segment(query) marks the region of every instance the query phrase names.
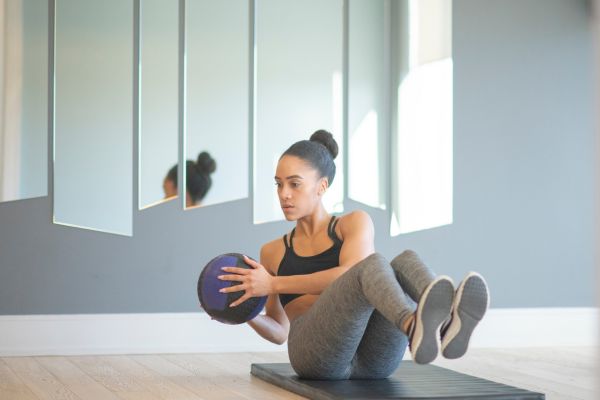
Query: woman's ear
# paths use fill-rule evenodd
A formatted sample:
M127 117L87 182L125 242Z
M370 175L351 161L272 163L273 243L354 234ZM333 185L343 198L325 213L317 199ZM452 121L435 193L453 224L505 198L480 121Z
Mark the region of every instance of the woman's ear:
M326 191L328 187L328 180L326 177L322 177L319 186L319 195L323 195Z

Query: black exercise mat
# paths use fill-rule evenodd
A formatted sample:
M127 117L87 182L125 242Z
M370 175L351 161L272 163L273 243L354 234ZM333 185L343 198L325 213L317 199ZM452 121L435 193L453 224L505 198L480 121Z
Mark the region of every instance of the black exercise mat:
M393 375L386 379L380 380L344 380L340 381L308 380L300 379L288 363L251 364L251 374L263 380L310 399L318 400L351 399L460 399L468 400L473 399L516 399L520 400L537 399L544 399L546 395L460 373L433 365L418 365L409 360L401 362L400 366Z

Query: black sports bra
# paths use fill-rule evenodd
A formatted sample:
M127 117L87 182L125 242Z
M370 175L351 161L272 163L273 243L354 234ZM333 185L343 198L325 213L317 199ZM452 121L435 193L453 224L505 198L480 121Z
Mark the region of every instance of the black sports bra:
M295 227L290 234L289 246L287 240L287 234L282 237L285 245L285 253L279 265L277 276L286 276L308 274L339 266L339 258L340 252L343 242L339 239L335 233L335 227L338 221L333 215L328 226L328 236L332 239L333 244L330 248L319 254L311 256L300 256L295 253L293 249L293 240ZM279 294L280 301L283 306L303 294Z

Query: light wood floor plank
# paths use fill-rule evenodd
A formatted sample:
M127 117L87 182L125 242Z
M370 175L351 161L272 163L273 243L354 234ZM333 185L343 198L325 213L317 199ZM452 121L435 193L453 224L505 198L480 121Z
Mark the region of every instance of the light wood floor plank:
M34 358L20 357L7 357L2 359L6 364L40 400L74 400L81 399L73 391L60 381L53 375L42 367Z
M534 356L529 356L526 352L522 352L518 363L511 357L494 349L471 349L467 355L457 360L447 360L439 357L434 364L450 369L498 382L534 391L545 393L547 400L578 399L594 399L593 391L581 388L578 384L565 384L547 378L548 371L539 369L522 367Z
M160 399L169 400L175 399L188 400L199 400L201 397L175 383L153 370L144 366L128 356L111 356L109 357L103 357L103 360L121 374L133 377L136 381L145 387L148 391L157 395Z
M565 368L574 373L581 372L585 373L593 370L596 366L596 361L594 357L594 349L589 348L587 351L579 353L579 349L568 347L555 348L543 347L538 348L527 348L524 352L520 349L515 348L511 349L500 349L502 351L520 356L525 355L526 359L533 358L542 360L545 362ZM497 349L487 349L490 351L496 351Z
M38 398L34 394L24 383L6 364L1 358L0 361L0 399L29 400L37 400Z
M88 400L119 400L119 397L104 386L93 379L73 363L66 357L36 357L35 360L47 370L55 376L81 398Z
M228 385L221 385L212 380L207 371L211 370L209 365L204 369L190 371L171 361L166 356L152 355L136 355L130 357L135 361L144 366L167 378L176 384L195 394L201 398L207 400L230 400L239 399L240 395L234 392L230 391Z
M246 357L248 353L205 353L203 354L167 356L168 360L177 364L184 368L199 374L208 375L212 381L219 385L226 386L231 391L244 398L253 399L277 400L282 398L289 399L295 399L302 398L280 388L266 383L250 375L250 364L241 360ZM209 372L205 369L209 367Z
M225 371L231 370L233 365L237 366L236 375L247 383L251 384L262 390L268 391L277 396L285 396L286 399L303 399L303 398L257 378L249 374L252 363L262 363L283 362L290 363L286 353L273 353L260 355L260 353L217 353L211 355L211 362L217 365Z
M490 350L489 354L496 358L501 357L509 365L516 366L516 370L520 372L525 373L562 384L565 387L576 387L589 390L590 391L595 389L595 377L593 373L593 368L572 364L568 368L569 373L565 373L566 369L566 362L558 362L555 356L551 357L548 353L539 353L530 355L523 357L520 351L515 348L510 350ZM568 352L562 352L563 360Z
M105 356L78 356L74 357L68 357L71 361L93 379L101 384L120 398L127 400L147 399L150 400L160 400L160 398L153 393L149 391L132 376L122 374L114 368L106 361Z

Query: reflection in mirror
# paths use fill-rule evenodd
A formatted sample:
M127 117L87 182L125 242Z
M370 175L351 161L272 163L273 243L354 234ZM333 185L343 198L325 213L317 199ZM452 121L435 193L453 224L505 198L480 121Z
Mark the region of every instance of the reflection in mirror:
M216 162L208 152L201 152L198 156L197 160L186 160L186 167L185 171L186 183L186 189L185 208L199 207L203 205L203 201L212 186L212 180L211 175L216 171ZM170 198L178 195L178 172L176 163L168 172L163 184L165 196Z
M41 0L11 0L0 2L0 28L3 33L0 38L0 201L10 201L47 195L48 161L48 12L48 2Z
M400 49L394 70L397 92L396 128L392 130L395 140L393 147L392 211L391 234L396 235L439 226L452 223L453 161L453 134L452 125L453 117L452 0L405 0L392 3L396 8L392 13L396 27L406 27L396 33L400 40L394 48Z
M159 203L165 198L177 197L176 185L176 181L167 181L168 172L175 164L175 172L178 156L178 78L179 0L140 0L140 57L141 61L139 155L139 209L145 208Z
M55 57L54 222L62 224L127 235L132 235L132 168L133 62L133 0L56 0L55 19Z
M341 0L313 0L307 1L285 0L262 0L256 2L256 76L254 174L254 224L280 220L284 218L276 192L274 178L277 162L282 153L296 141L306 139L317 129L329 130L334 136L340 149L343 149L342 120L343 10ZM327 212L343 212L344 155L341 151L335 160L337 172L334 182L323 199Z
M384 36L384 0L349 0L348 50L348 162L348 194L350 198L370 206L385 209L386 205L387 161L387 149L385 141L388 117L386 107L385 78L387 71L384 65L384 47L386 43Z
M249 1L189 0L186 4L186 108L185 150L186 166L184 170L188 187L186 198L186 207L196 207L244 198L248 196L248 186L249 66Z

